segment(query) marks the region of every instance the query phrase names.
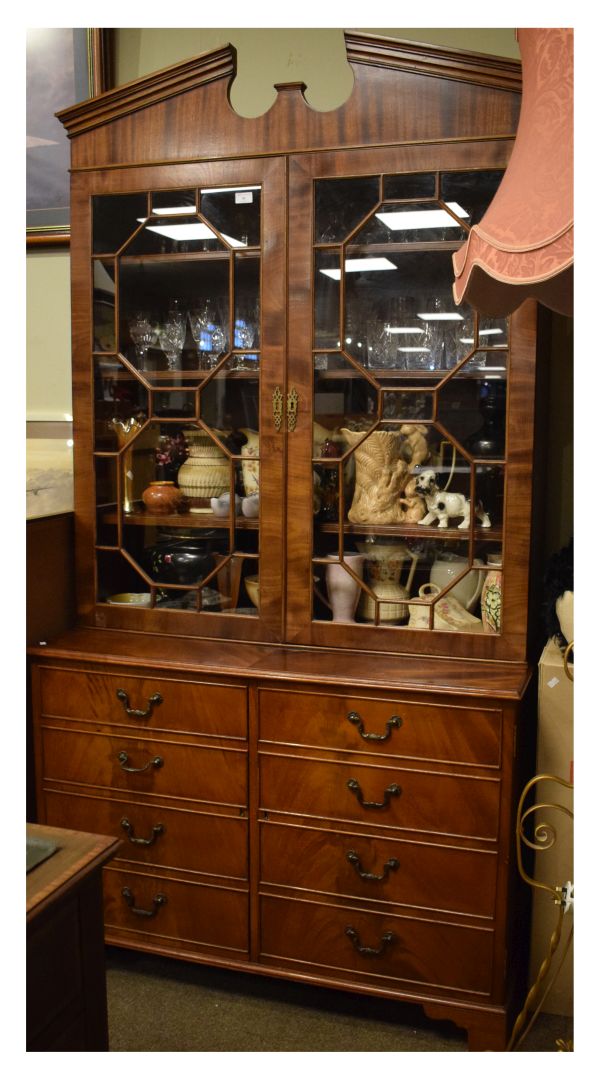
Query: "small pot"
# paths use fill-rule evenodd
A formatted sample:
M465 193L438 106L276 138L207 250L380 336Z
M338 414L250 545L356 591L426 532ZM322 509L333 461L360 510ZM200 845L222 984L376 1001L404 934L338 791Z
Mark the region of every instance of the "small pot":
M178 511L183 501L183 494L173 481L154 481L143 492L142 499L147 510L155 514L170 514Z

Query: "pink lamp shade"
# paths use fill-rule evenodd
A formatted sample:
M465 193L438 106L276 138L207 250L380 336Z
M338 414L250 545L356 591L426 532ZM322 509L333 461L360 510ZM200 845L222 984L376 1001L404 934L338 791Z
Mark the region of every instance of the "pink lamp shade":
M572 315L573 305L573 30L569 28L527 28L516 31L521 52L523 86L521 112L513 152L499 188L482 220L472 227L467 241L453 256L455 279L453 289L456 304L467 302L484 314L500 316L510 314L527 298L534 298L561 314Z

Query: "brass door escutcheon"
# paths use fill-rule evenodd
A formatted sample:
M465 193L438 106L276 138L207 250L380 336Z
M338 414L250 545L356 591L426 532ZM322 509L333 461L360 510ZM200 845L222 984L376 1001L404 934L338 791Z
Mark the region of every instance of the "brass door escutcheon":
M393 729L399 729L402 724L402 719L395 715L385 722L385 733L381 734L369 733L365 732L364 723L359 713L352 711L347 716L347 720L351 723L356 726L359 734L363 739L371 741L385 741L390 738Z
M297 416L299 401L299 397L297 389L293 388L289 390L287 397L287 426L289 432L293 432L296 428Z
M273 418L275 430L280 433L283 417L283 394L280 387L276 386L273 392L272 398Z

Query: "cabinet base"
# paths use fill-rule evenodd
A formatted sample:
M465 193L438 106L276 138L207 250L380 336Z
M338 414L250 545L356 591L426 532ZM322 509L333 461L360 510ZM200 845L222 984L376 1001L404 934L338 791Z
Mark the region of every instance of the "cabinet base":
M396 1001L401 1005L413 1006L418 1005L429 1019L449 1022L466 1031L468 1042L466 1049L470 1052L501 1052L505 1050L510 1033L508 1010L503 1007L495 1006L470 1005L445 999L434 999L391 990L382 991L372 986L355 983L351 984L328 976L319 978L312 975L251 962L202 955L183 949L176 951L155 946L149 948L142 942L133 942L126 939L124 935L107 934L105 940L107 945L195 963L268 978L283 979L307 985L323 986L329 989L379 997Z

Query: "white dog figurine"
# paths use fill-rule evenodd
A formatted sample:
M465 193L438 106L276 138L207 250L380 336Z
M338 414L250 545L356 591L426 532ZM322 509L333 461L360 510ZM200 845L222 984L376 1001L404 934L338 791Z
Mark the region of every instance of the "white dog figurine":
M415 492L424 497L428 512L418 523L424 525L429 525L437 520L440 528L448 528L449 518L463 518L457 528L466 529L470 526L470 499L460 494L440 490L435 470L425 470L416 477ZM479 504L475 511L482 527L488 528L492 525L488 515Z

